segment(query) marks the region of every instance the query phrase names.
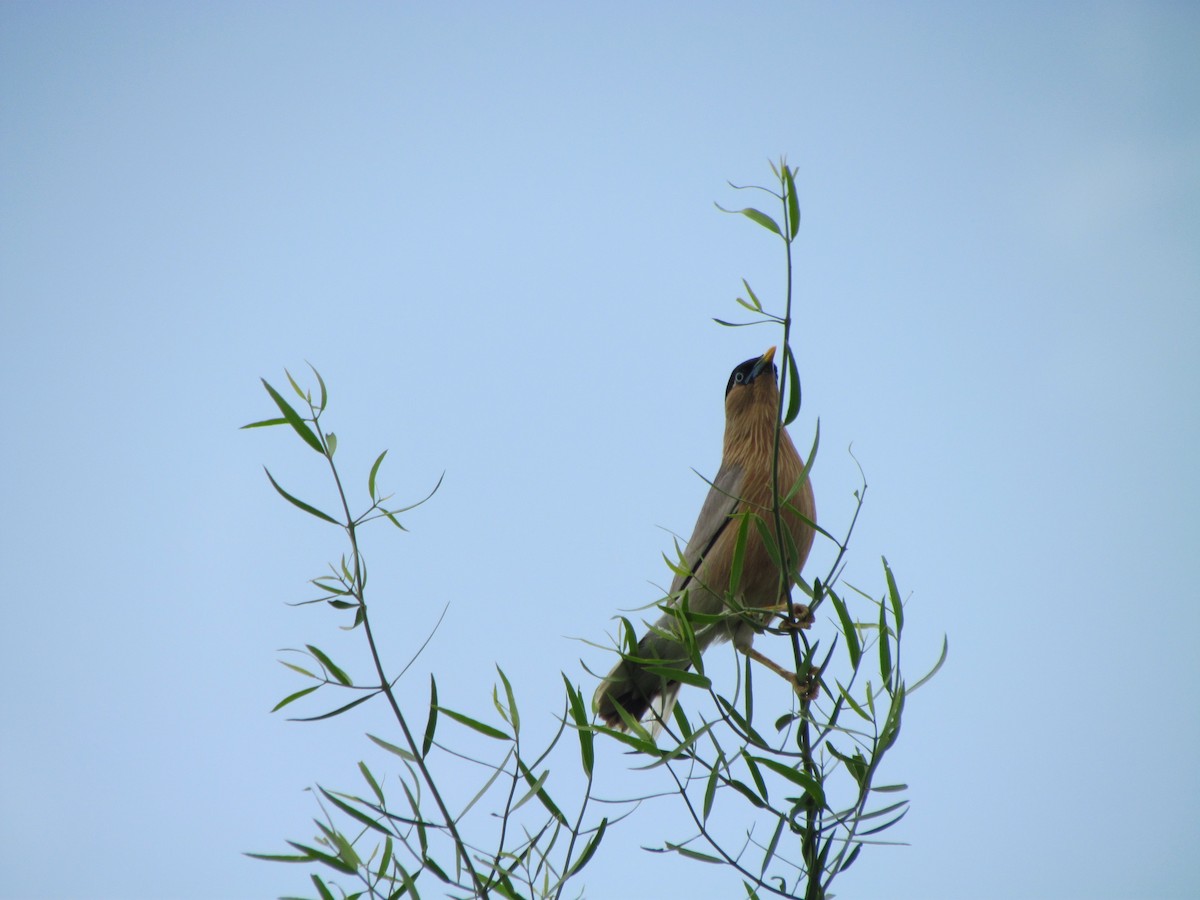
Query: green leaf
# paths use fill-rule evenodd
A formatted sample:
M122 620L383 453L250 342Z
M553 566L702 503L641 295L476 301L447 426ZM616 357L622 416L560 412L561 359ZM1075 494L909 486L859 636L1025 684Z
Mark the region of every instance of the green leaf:
M758 320L751 322L733 322L714 317L713 321L721 326L733 328L753 326L759 324L773 324L777 322L774 318Z
M298 508L308 513L333 524L340 524L337 520L286 492L275 480L269 471L264 467L270 481L273 486L280 495L289 502Z
M782 568L782 561L780 557L779 548L774 536L767 524L762 518L755 516L755 523L765 549L773 564L777 569Z
M569 708L579 738L582 766L586 776L591 777L594 765L594 734L588 726L588 720L587 709L581 694L563 673L562 677L567 691Z
M880 603L879 633L878 640L881 678L885 687L890 683L892 668L889 634L886 621L886 604Z
M507 706L509 718L513 728L514 736L520 733L520 719L514 694L510 682L501 668L497 664L496 668L503 683L506 692Z
M501 740L512 740L511 736L492 726L485 724L467 716L444 707L438 706L438 710L459 723L485 736Z
M907 815L908 809L907 807L899 815L885 823L877 827L859 832L859 836L864 837L876 834L885 830L896 824Z
M873 787L869 790L875 792L885 793L890 792L900 792L908 789L908 784L892 784L894 785L889 785Z
M267 391L274 401L287 422L305 442L317 452L324 455L325 450L317 436L311 431L303 419L299 415L275 389L264 379L260 379Z
M433 742L437 721L438 701L435 677L431 674L429 713L422 743L421 756L423 760L428 754Z
M513 748L510 748L501 762L493 768L493 772L482 786L455 817L456 821L465 818L471 809L490 789L501 774L507 774L505 770L508 761L513 755Z
M729 591L735 596L738 592L744 563L744 559L751 517L758 518L753 512L747 512L737 516L740 520L736 534L730 571L729 584Z
M788 215L789 231L788 238L789 242L796 236L800 223L800 211L792 169L784 163L783 169L784 191Z
M565 816L553 801L543 787L536 791L536 795L543 806L554 818L557 822L566 827L570 827ZM525 764L518 757L516 761L520 771L528 784L533 787L537 780Z
M726 784L741 794L754 806L761 809L767 807L767 802L742 781L735 779L727 779Z
M702 816L702 821L707 822L710 813L714 802L719 771L718 767L714 765L707 780L703 803Z
M406 750L382 739L368 733L367 737L380 747L398 756L406 761L415 763L417 759L413 754Z
M344 813L367 827L388 836L395 836L392 831L375 820L325 789L318 786L320 791L330 802Z
M307 863L311 861L307 855L296 855L298 856L279 854L264 854L247 852L242 855L255 859L285 863Z
M771 217L760 211L754 208L749 207L735 210L726 209L717 204L715 205L723 212L734 214L740 214L746 217L775 234L782 236L782 233L778 225Z
M371 699L380 692L377 690L366 694L351 702L329 712L316 716L290 719L290 721L305 722L319 721L331 718L346 712L363 703Z
M763 757L755 757L755 761L765 766L777 774L800 787L821 806L825 805L824 791L820 782L812 776L795 768L783 764L775 760Z
M346 673L333 663L331 659L322 651L313 645L305 645L309 651L338 682L345 686L352 686L352 681Z
M762 304L757 296L746 280L747 279L742 279L746 291L755 311L762 312L763 310Z
M547 768L536 780L527 792L513 805L509 811L510 814L518 809L528 801L542 791L544 784L551 772Z
M356 874L356 869L336 857L299 843L287 840L288 844L306 854L309 861L322 863L342 873L352 875Z
M328 456L332 458L336 451L337 445L336 433L330 432L326 436L326 442L328 449Z
M385 797L379 784L369 769L363 761L359 761L358 765L362 774L372 790L381 806L385 804Z
M276 712L294 701L311 693L319 689L323 685L317 685L302 689L286 697L277 703L270 712Z
M572 865L567 877L573 876L583 869L593 857L603 838L606 830L608 819L603 817L596 832L588 843L577 861Z
M760 877L764 875L769 865L775 854L782 832L786 820L782 816L778 822L772 837L766 849L760 871Z
M334 896L324 884L318 875L314 873L309 876L319 893L320 900L335 900Z
M686 670L665 666L645 666L644 671L658 676L662 678L707 690L711 685L711 680L702 674Z
M389 837L384 844L383 850L376 873L378 879L383 879L388 870L392 858L393 848L393 840Z
M895 625L896 638L899 639L903 626L903 607L893 573L885 557L882 557L883 561Z
M306 363L312 371L318 382L320 390L320 399L316 406L318 410L324 410L327 404L328 394L324 380L317 369L310 363Z
M273 419L263 420L241 426L241 430L255 428L277 426L277 425L288 424L288 420L284 418L277 418Z
M788 379L789 385L787 409L783 423L785 427L791 424L797 417L801 408L802 395L801 386L795 355L789 346L785 344L784 353L788 370Z
M680 845L674 844L667 842L663 852L672 851L692 860L721 865L725 864L724 859L694 851Z
M839 871L844 871L848 869L858 857L863 845L859 843L854 846L854 848L840 867Z
M298 397L307 403L311 403L311 394L300 387L296 380L291 375L289 370L285 369L285 374L291 386Z
M747 754L742 757L745 762L759 792L764 799L769 801L769 794L766 783L756 762L752 756Z
M841 697L845 699L849 706L862 718L868 722L873 722L873 716L868 714L866 710L852 697L847 689L838 682L835 681L839 689Z
M388 451L384 450L377 458L371 468L369 475L368 484L369 495L373 501L377 498L376 487L376 477L382 463Z
M826 589L826 593L833 605L841 625L841 632L845 639L850 661L853 668L857 669L862 655L862 651L858 636L857 629L851 617L844 601L831 589Z
M944 634L942 650L937 661L929 672L918 680L912 687L907 688L907 693L910 694L932 678L940 669L946 660L948 649L948 639Z
M739 711L727 700L719 694L717 697L719 704L726 714L744 733L751 743L761 747L768 747L767 743Z

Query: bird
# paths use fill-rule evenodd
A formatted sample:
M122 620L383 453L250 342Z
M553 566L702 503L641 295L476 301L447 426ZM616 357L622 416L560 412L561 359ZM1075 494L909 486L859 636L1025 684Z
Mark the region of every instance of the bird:
M790 673L752 649L753 636L774 610L786 609L786 598L813 545L816 517L814 497L803 461L780 421L780 395L774 362L775 346L761 356L740 363L731 372L725 390L725 424L721 464L703 504L666 598L664 615L638 641L636 652L627 652L597 688L592 707L607 727L628 730L619 708L639 723L646 721L656 735L674 707L682 683L647 667L688 670L691 664L674 611L685 601L690 612L722 617L713 625L694 625L696 645L701 652L710 644L731 639L736 649L764 663L786 678ZM789 573L783 578L759 529L763 525L775 546L784 546ZM740 574L731 586L739 534L744 535ZM779 521L786 536L781 542L777 533L774 497L779 495ZM778 455L773 487L772 464L778 431ZM746 614L742 610L764 610L760 615Z

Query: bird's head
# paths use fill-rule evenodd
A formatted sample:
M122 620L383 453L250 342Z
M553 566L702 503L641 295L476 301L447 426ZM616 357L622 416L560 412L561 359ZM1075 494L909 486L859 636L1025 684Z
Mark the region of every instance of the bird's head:
M760 357L744 361L734 368L728 380L725 394L727 407L733 401L746 402L777 390L776 379L777 372L773 360L776 348L772 346Z
M773 422L778 410L777 372L773 360L776 348L772 346L760 357L744 361L733 369L727 384L725 399L727 424L737 420L764 417Z
M773 363L776 347L771 347L760 357L744 361L733 369L727 384L725 400L726 419L725 438L725 455L747 453L749 448L769 439L774 432L779 412L779 397L776 368Z

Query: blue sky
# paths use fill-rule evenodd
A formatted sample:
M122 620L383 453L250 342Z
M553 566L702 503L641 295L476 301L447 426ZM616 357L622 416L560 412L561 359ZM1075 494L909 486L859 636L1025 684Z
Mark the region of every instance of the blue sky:
M286 607L341 549L334 533L281 504L260 466L317 502L330 497L314 456L285 434L236 430L271 411L257 380L315 363L329 384L343 470L362 473L385 447L384 482L415 499L446 472L442 491L407 519L410 535L378 531L367 545L385 654L406 661L449 603L445 621L404 687L419 708L432 669L446 704L486 714L497 662L510 674L527 718L547 729L561 699L560 670L583 684L607 659L573 638L602 639L615 613L653 601L670 530L689 531L720 453L722 390L730 368L779 340L765 329L719 329L745 276L768 302L781 291L780 249L757 227L713 209L743 201L725 182L763 182L781 152L798 168L804 222L797 248L796 338L806 402L792 433L806 447L819 417L823 445L812 475L822 524L843 529L857 484L850 443L871 484L848 576L873 585L885 553L909 597L906 655L915 673L949 635L952 655L940 676L913 698L886 776L911 785L912 810L893 835L911 846L866 852L840 886L845 897L1187 897L1199 882L1199 613L1192 579L1197 541L1200 311L1200 12L1188 4L689 4L586 7L576 4L7 4L0 8L0 366L5 392L3 569L8 583L0 756L2 897L265 897L306 890L305 873L241 857L311 834L309 784L353 787L357 759L380 761L361 733L388 728L381 707L311 726L267 714L298 683L275 661L277 648L313 642L362 661L330 615ZM740 896L711 868L638 850L682 834L658 808L614 828L587 877L588 896ZM602 760L618 793L629 763L614 752Z

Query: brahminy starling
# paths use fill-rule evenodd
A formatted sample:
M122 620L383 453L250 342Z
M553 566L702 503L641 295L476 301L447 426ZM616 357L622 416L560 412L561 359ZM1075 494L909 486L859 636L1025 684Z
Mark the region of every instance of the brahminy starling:
M693 627L697 648L702 652L709 644L731 639L738 650L769 664L776 672L785 672L751 648L754 635L773 612L785 608L786 596L806 560L814 539L815 505L803 460L780 422L780 400L773 346L763 356L740 363L731 373L725 390L725 425L721 465L704 502L665 601L669 609L639 641L636 651L625 654L598 688L592 705L608 727L625 728L618 706L635 720L647 720L656 734L671 713L681 684L661 674L661 669L690 669L690 655L681 641L677 610L685 601L688 610L711 617L727 613L718 623ZM771 546L779 549L786 571L772 558ZM772 544L763 541L764 528Z

